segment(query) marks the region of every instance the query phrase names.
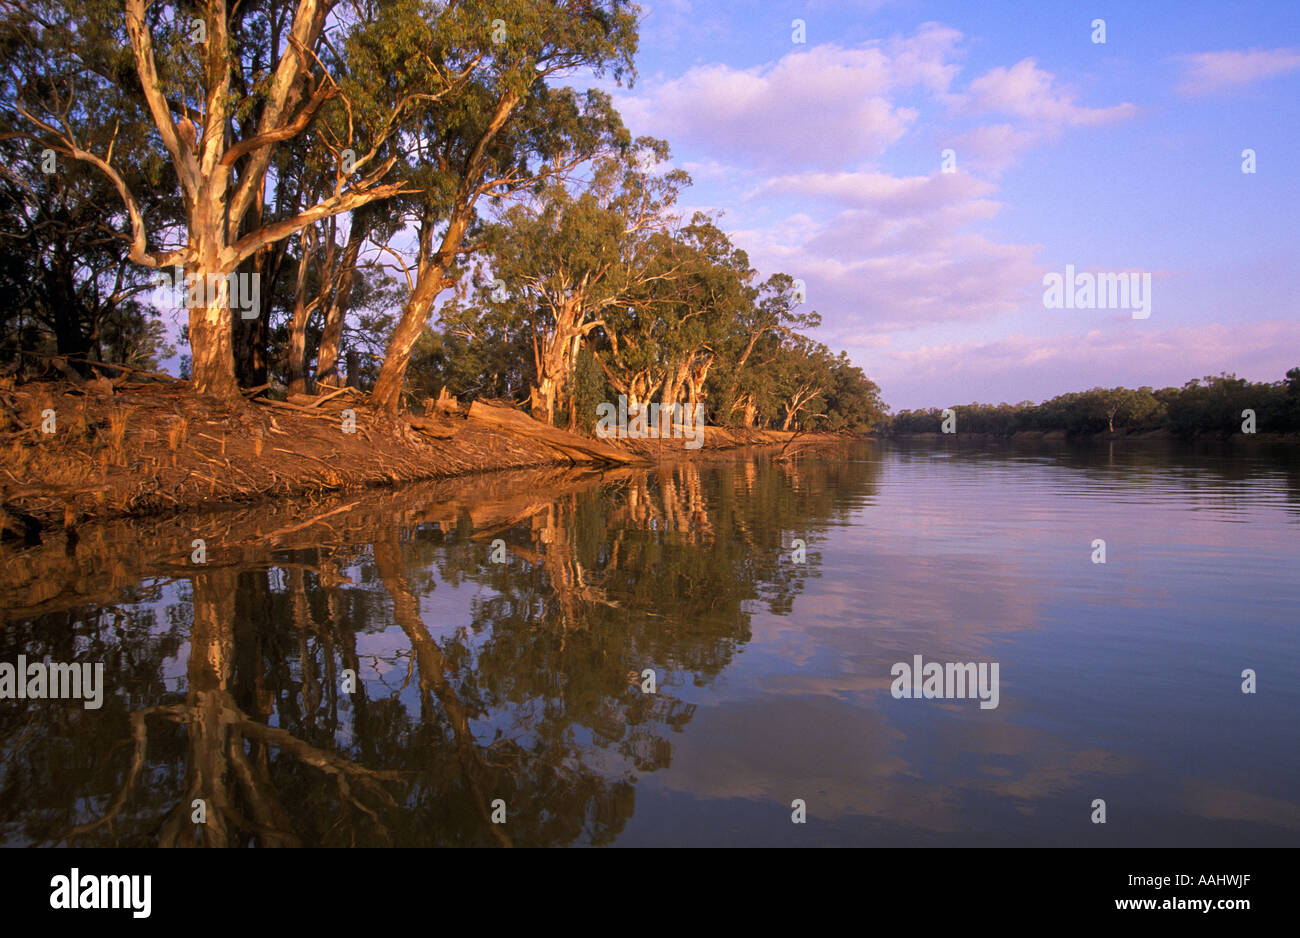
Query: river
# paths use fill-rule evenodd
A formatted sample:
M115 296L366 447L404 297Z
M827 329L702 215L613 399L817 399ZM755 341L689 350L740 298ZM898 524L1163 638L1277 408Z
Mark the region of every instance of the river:
M541 470L85 528L75 544L2 549L0 662L103 663L102 699L0 699L0 827L5 845L884 845L1300 845L1300 575L1300 459L1293 448L1115 444L982 446L857 443L778 462L759 452L611 472ZM995 665L997 696L964 695L898 693L899 667L919 663Z

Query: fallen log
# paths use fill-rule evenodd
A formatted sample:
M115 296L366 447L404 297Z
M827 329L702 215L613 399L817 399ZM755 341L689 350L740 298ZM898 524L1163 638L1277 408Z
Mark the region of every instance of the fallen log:
M424 434L431 437L441 439L450 439L455 435L459 428L444 421L413 415L406 418L412 427Z
M319 420L326 420L332 422L339 420L337 416L328 412L322 413L316 410L286 402L271 400L263 398L253 398L251 402L264 406L291 410L300 413L305 414Z
M52 356L65 358L67 361L90 365L99 368L110 368L122 372L141 376L165 382L181 384L187 383L181 379L162 373L148 371L109 362L98 361L82 357L68 356Z
M306 406L315 407L341 395L348 393L357 393L355 388L345 386L316 399L312 403Z
M574 463L598 463L624 465L640 461L634 456L615 447L546 425L517 410L475 401L469 406L469 419L478 421L505 431L543 444L557 451Z

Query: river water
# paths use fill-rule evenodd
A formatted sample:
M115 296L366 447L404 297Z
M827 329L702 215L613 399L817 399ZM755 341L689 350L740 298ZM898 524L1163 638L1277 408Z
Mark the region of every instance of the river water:
M986 447L860 443L780 462L766 452L613 472L543 470L84 529L77 544L2 549L0 662L104 663L102 699L0 699L0 837L6 845L968 845L1300 845L1300 574L1300 458L1292 448L1047 443ZM912 664L997 664L996 705L988 694L895 696L897 665Z

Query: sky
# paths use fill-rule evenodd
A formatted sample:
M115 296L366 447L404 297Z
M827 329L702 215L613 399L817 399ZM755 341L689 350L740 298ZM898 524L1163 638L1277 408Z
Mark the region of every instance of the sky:
M805 282L806 304L824 319L814 336L864 369L893 409L1034 400L1097 386L1167 386L1226 371L1254 380L1277 380L1300 363L1300 176L1300 2L1123 2L862 0L792 3L740 0L645 0L634 85L593 82L610 90L631 131L665 139L694 181L678 208L721 212L721 225L764 276L779 270ZM1150 275L1150 311L1143 319L1127 308L1048 308L1043 277L1076 273ZM1243 172L1245 149L1254 152L1254 172Z

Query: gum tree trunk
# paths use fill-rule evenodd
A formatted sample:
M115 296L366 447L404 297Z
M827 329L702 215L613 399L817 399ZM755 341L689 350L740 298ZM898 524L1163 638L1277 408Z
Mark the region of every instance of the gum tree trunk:
M475 144L465 164L466 170L457 191L447 230L437 253L429 256L426 239L431 239L433 219L426 214L421 235L421 255L415 287L390 340L371 396L372 402L383 412L391 416L397 414L412 349L427 324L437 295L455 282L446 280L446 273L459 250L473 216L474 202L482 190L481 181L488 167L484 155L489 144L503 126L522 98L519 92L509 91L498 101L492 117Z
M306 333L312 307L306 300L306 273L308 265L308 247L309 239L305 231L301 239L302 247L296 281L295 304L288 330L288 353L289 391L295 394L307 394Z
M428 323L435 298L451 283L445 277L447 269L459 248L470 221L470 210L466 208L453 217L437 253L421 260L414 291L403 309L399 322L388 344L382 366L371 394L372 400L381 411L391 416L397 414L412 349ZM425 236L422 236L422 254L425 249ZM425 226L430 226L433 219L426 219Z
M339 384L338 365L342 335L351 294L358 274L356 267L361 247L369 234L370 214L363 209L353 213L347 244L344 250L330 302L326 309L322 335L317 358L316 381L318 385L322 383ZM353 377L349 370L349 383Z
M197 392L213 396L224 401L233 401L239 399L239 388L236 380L232 340L231 312L229 307L228 282L215 261L186 268L185 272L192 282L202 284L202 302L191 304L189 311L190 340L192 353L191 370L191 385Z

